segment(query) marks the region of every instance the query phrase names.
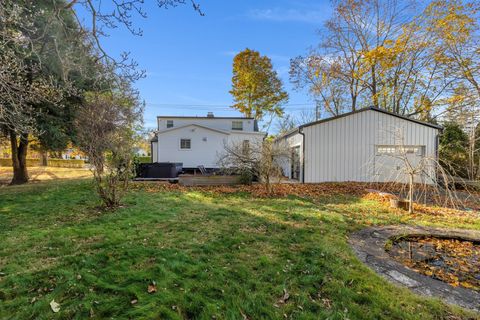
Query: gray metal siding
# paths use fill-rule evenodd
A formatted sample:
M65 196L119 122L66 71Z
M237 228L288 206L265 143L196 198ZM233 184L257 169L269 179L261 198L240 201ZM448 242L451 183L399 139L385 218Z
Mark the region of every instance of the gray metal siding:
M305 135L305 182L344 181L387 181L389 177L376 175L375 166L376 157L375 152L375 145L390 145L399 144L393 131L401 131L405 145L420 145L426 148L425 156L435 158L435 141L438 133L437 129L386 114L370 110L329 121L302 128Z

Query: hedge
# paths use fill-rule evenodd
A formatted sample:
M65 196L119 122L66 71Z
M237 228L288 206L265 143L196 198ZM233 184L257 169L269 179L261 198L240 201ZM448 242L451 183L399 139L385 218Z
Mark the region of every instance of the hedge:
M39 159L28 159L28 158L26 159L27 163L27 167L36 166L40 166L41 164L41 160ZM1 158L0 161L0 166L3 167L11 167L12 165L12 160L9 158Z
M83 168L85 164L85 161L83 160L74 159L70 160L60 159L48 159L48 166L51 167L55 167L78 168ZM37 166L41 166L41 159L28 159L27 157L27 167ZM3 167L11 167L12 165L12 160L8 158L4 158L0 159L0 166Z
M48 159L48 166L51 167L57 167L76 168L83 168L85 165L85 161L80 159L67 159L69 160L61 159Z

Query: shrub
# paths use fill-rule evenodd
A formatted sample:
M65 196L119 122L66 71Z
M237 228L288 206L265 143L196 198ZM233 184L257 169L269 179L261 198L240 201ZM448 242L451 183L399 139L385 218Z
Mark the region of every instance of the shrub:
M245 169L244 169L240 171L239 178L239 183L245 185L251 185L253 181L254 176L251 170Z

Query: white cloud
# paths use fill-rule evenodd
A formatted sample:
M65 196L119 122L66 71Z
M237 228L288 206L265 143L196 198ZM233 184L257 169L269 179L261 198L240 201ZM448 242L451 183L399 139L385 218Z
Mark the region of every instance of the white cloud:
M273 8L275 9L256 9L252 10L247 14L251 19L260 20L274 21L279 22L295 22L312 23L321 24L327 17L329 13L324 10L309 10L287 9Z

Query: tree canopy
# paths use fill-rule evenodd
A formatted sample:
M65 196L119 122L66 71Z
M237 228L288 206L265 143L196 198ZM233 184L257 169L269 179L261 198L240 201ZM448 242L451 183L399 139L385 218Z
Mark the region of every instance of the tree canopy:
M282 105L288 101L288 93L283 89L283 85L272 65L270 58L263 56L257 51L248 49L248 48L234 56L233 67L232 88L230 92L232 95L235 103L232 107L238 110L246 116L261 120L266 114L280 116L283 114L283 110Z

